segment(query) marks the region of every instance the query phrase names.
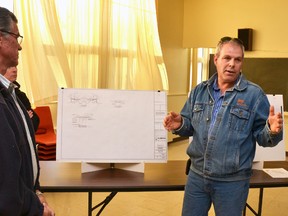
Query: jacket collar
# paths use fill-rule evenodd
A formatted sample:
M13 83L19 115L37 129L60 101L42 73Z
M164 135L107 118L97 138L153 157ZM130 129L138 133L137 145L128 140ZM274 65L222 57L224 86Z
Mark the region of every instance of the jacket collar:
M247 87L248 82L244 75L241 72L237 80L237 81L234 86L233 86L231 90L235 90L234 89L238 91L242 91L246 89ZM205 80L204 85L213 86L213 84L217 78L218 75L217 72L213 74L210 79L206 81Z

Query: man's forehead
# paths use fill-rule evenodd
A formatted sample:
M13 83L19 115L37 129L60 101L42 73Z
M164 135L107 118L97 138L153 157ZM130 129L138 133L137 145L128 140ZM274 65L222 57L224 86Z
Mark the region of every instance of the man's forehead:
M12 22L10 27L12 28L10 30L14 32L19 33L19 31L17 23L13 22Z
M243 55L242 48L238 45L234 43L228 43L223 45L221 51L220 50L220 55L227 55L231 56L230 55L242 57Z

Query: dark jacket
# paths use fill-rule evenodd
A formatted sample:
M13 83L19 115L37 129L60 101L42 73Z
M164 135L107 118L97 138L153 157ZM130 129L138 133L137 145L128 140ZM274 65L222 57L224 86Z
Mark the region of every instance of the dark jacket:
M35 192L36 189L40 190L39 179L39 162L37 157L38 169L38 173L35 185L34 183L30 149L22 118L18 110L12 97L0 81L0 216L39 216L43 214L43 206L40 202ZM22 103L18 100L26 119L34 146L34 150L36 150L34 129L25 108Z
M15 93L16 95L25 107L27 111L31 110L33 113L33 117L31 119L32 122L34 127L34 130L37 131L40 121L39 117L36 112L32 109L31 104L28 98L25 93L20 90L21 85L16 81L12 82L18 87L16 88L15 89Z

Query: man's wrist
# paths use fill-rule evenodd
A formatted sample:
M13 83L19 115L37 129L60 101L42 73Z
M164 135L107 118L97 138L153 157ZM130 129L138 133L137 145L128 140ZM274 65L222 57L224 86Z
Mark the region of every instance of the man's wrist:
M43 195L43 193L41 192L42 191L36 190L35 194L38 196Z
M272 131L268 120L266 122L266 126L267 124L269 134L273 136L274 135L280 134L279 133L283 130L281 130L278 132Z
M172 133L175 134L179 131L181 130L184 125L184 121L182 117L181 118L181 123L180 127L179 127L176 129L172 130Z

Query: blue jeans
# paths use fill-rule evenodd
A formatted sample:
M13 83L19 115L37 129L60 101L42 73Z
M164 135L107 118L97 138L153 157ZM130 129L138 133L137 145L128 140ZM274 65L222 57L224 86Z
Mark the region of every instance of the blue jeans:
M210 180L199 175L190 170L185 188L184 201L183 203L182 216L208 216L208 212L210 208L212 203L213 203L216 216L241 216L246 203L247 198L249 190L249 179L241 181L233 181L229 182L225 181L216 181Z

